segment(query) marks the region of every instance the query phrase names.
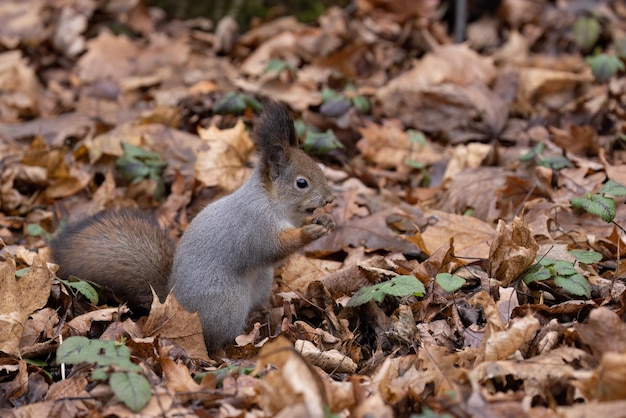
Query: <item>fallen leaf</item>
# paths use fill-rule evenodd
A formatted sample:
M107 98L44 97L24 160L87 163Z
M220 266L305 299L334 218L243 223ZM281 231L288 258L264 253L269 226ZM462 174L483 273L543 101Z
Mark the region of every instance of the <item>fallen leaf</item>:
M154 336L159 335L172 341L185 350L189 356L207 360L209 359L206 349L203 336L201 323L197 312L192 314L186 311L178 302L172 292L169 293L164 303L160 303L158 296L153 292L153 301L149 315L143 327L144 336Z
M45 305L49 296L53 275L40 257L36 257L33 264L25 275L18 280L16 276L16 266L13 257L7 252L5 261L0 261L0 292L3 296L0 302L0 336L0 351L13 356L19 356L19 346L27 319L31 314Z
M439 248L449 243L450 238L454 237L455 256L465 258L487 258L490 250L490 243L493 239L494 235L494 229L488 224L471 216L456 215L432 209L424 211L424 215L431 219L428 225L422 232L422 237L431 255Z
M507 225L504 221L500 220L496 229L495 235L490 249L489 256L491 263L491 269L490 273L492 277L499 281L501 286L507 287L534 263L539 247L533 238L529 228L522 219L516 217L511 224Z
M220 186L226 194L235 190L244 183L251 171L247 164L249 156L253 149L253 144L242 120L240 118L234 128L221 130L213 125L207 129L199 129L200 138L209 146L199 150L196 158L196 178L208 187Z

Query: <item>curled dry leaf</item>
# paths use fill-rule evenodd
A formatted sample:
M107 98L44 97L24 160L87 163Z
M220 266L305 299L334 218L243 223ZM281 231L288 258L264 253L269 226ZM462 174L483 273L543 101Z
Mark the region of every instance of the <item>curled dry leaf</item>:
M166 378L167 389L175 394L183 401L187 401L191 399L201 399L202 397L201 390L205 388L196 383L190 373L189 369L183 364L177 363L169 357L169 347L159 347L159 362Z
M532 316L528 316L523 318L517 318L511 321L508 328L503 331L496 332L483 341L484 353L484 361L490 361L505 360L514 353L524 344L530 341L534 336L540 325L538 320Z
M317 376L314 370L296 350L292 347L290 342L282 336L264 345L261 350L255 372L259 372L270 364L275 366L279 369L269 371L261 385L263 395L260 399L262 403L266 403L270 410L275 414L294 404L301 404L309 417L323 417L323 407L326 397L324 386Z
M506 287L514 280L520 277L523 272L534 263L539 247L535 241L527 224L521 219L516 217L510 225L501 220L498 223L495 236L489 252L489 257L491 261L491 276L499 281L502 286Z
M76 316L65 325L74 332L76 332L81 335L86 335L91 328L93 322L109 322L119 318L122 314L130 312L127 306L119 306L121 307L100 309Z
M48 268L45 262L39 256L35 257L34 261L26 275L18 280L16 276L16 267L14 257L6 251L4 261L0 261L0 293L2 297L0 301L0 351L18 357L20 341L24 331L24 325L31 314L44 306L47 302L50 292L53 274Z
M552 391L562 392L563 388L555 388L551 382L557 381L561 382L568 387L568 390L574 390L575 380L589 380L592 376L587 372L580 374L578 370L580 363L589 365L589 357L587 353L579 349L568 347L560 347L545 354L521 361L517 360L486 361L477 363L468 375L473 387L483 399L489 402L495 401L514 400L518 402L529 402L533 399L540 399L545 400L555 395ZM505 381L516 383L504 387L498 383Z
M159 335L172 341L184 349L189 356L207 360L209 359L204 342L200 320L197 312L191 313L187 312L179 303L172 292L169 293L164 303L160 302L153 290L153 301L149 315L144 325L143 332L146 337Z
M309 341L303 340L299 340L295 342L295 348L303 357L314 365L319 367L329 373L355 373L357 366L349 357L337 350L333 349L321 351L314 344Z

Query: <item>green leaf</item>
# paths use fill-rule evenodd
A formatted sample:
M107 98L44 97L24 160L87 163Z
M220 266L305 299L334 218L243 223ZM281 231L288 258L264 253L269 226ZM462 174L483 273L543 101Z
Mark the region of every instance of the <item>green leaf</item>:
M144 375L130 372L113 372L109 379L109 384L116 397L121 401L130 409L135 412L139 411L150 401L152 394L150 384Z
M524 283L528 284L535 281L541 281L550 279L552 276L549 270L545 269L538 265L534 265L526 272L522 278Z
M615 51L617 56L622 60L626 60L626 37L623 37L616 41L614 44Z
M424 134L422 132L411 129L409 129L405 132L407 132L409 141L416 144L420 147L422 147L426 146L426 138Z
M622 197L626 196L626 186L623 185L613 180L608 180L599 191L599 193L611 195L617 197Z
M412 295L419 296L423 296L425 292L424 286L416 277L408 275L400 275L388 281L371 286L362 288L350 298L347 304L348 307L355 307L373 300L380 303L386 295L404 297Z
M440 273L436 275L436 282L447 292L453 292L459 289L466 283L465 279L459 276L448 273Z
M279 73L283 71L284 70L293 70L293 67L287 61L280 59L273 58L269 60L267 65L265 69L265 73L276 72L274 73Z
M239 114L244 112L247 108L247 104L245 99L245 95L238 93L234 91L229 91L221 98L214 103L212 109L214 113L221 114Z
M588 57L584 60L591 66L592 73L597 81L602 83L607 81L619 71L624 71L625 68L620 59L614 56L605 54L601 54L590 57Z
M355 95L351 100L353 105L359 112L363 113L367 113L370 109L370 104L368 99L364 96L360 95Z
M573 28L573 36L574 40L583 51L590 51L597 42L600 34L600 25L597 19L590 17L579 17L575 22Z
M153 194L154 198L158 201L162 200L165 194L165 184L162 175L155 170L151 170L150 175L149 173L149 178L155 182L155 188Z
M125 142L120 142L125 156L131 158L142 160L152 160L161 161L161 156L157 153L135 145Z
M29 272L30 268L31 267L27 267L20 269L15 272L15 276L18 278L22 278L23 277Z
M560 276L570 276L578 273L577 272L577 271L572 263L567 261L562 261L562 260L556 262L553 267L556 274Z
M114 341L96 340L91 340L85 337L79 336L66 339L57 350L57 363L79 364L85 362L90 363L94 363L100 366L109 366L114 365L122 369L132 371L141 371L140 367L130 361L130 351L127 346Z
M538 142L532 149L525 154L519 157L518 160L521 161L526 162L534 160L537 156L541 155L544 151L545 146L543 142Z
M91 375L91 379L93 380L102 381L107 381L109 377L109 369L105 367L99 367L94 369Z
M572 163L568 159L563 156L555 156L549 157L541 158L538 163L541 166L547 167L554 170L560 170L564 168L570 168L574 167Z
M300 119L294 120L294 124L296 132L296 136L299 138L303 138L309 129L305 122Z
M30 236L35 236L33 237L39 236L48 239L51 235L46 231L38 224L29 223L26 227L26 233Z
M404 162L409 166L409 167L420 170L424 170L425 168L424 164L418 161L417 161L409 159Z
M537 262L540 266L549 267L547 266L552 266L558 261L548 257L542 257L544 258L540 258Z
M306 152L319 155L323 155L336 149L344 148L343 144L338 140L333 131L329 129L325 132L319 133L320 132L307 131L304 142L303 147Z
M132 181L136 182L145 179L148 175L150 171L149 167L143 162L133 157L122 156L116 160L115 165L116 168L123 178L128 181Z
M59 279L64 285L73 289L84 296L92 303L97 306L99 299L98 294L95 288L89 283L72 276L69 278L74 280L71 281Z
M590 264L598 262L602 260L602 254L594 251L570 250L568 253L572 255L581 263Z
M321 95L322 103L328 102L328 101L342 98L342 96L336 91L332 89L327 88L323 88L321 92Z
M574 198L570 199L571 206L576 209L581 209L587 212L601 217L606 222L612 222L616 215L616 206L614 200L595 193L594 195L588 196L584 198Z
M252 96L247 95L242 93L243 99L246 105L255 111L260 111L264 108L261 102Z
M585 277L578 273L569 277L556 276L554 279L555 284L570 293L574 295L580 296L591 297L591 287L589 283Z

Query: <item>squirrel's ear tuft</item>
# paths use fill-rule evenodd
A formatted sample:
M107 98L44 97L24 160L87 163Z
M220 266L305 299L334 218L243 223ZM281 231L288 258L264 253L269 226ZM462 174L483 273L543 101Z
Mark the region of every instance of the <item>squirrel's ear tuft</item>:
M289 147L297 147L298 144L293 121L291 114L286 106L275 101L269 100L263 101L263 109L261 114L255 118L252 134L254 140L262 153L272 152L276 145L279 145L286 149Z

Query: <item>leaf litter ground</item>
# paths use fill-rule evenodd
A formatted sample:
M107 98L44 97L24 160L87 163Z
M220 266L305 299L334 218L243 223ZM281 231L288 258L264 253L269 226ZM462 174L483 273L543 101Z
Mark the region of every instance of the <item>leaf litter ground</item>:
M626 221L623 188L626 183L623 67L626 11L621 2L545 2L502 0L497 10L469 10L466 44L452 44L448 16L439 13L448 2L413 2L400 8L372 1L357 2L354 10L330 8L311 26L286 15L242 31L228 17L214 27L205 20L171 21L133 1L113 9L92 1L49 3L9 1L0 12L4 24L0 29L0 240L0 385L2 416L152 416L505 416L622 416L626 405L625 244L622 231ZM162 225L178 237L203 205L239 187L255 160L248 132L253 111L264 96L283 101L293 109L304 148L317 155L336 194L331 211L338 228L280 266L271 303L251 318L248 332L216 356L207 357L196 315L184 311L172 296L143 315L113 303L105 307L84 281L58 281L46 244L48 237L66 223L109 207L133 206L155 211ZM590 59L592 49L605 52Z

